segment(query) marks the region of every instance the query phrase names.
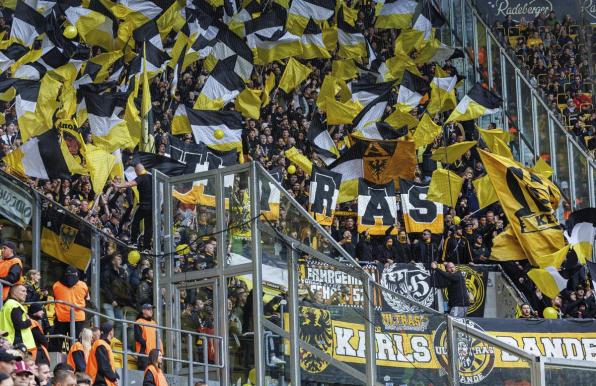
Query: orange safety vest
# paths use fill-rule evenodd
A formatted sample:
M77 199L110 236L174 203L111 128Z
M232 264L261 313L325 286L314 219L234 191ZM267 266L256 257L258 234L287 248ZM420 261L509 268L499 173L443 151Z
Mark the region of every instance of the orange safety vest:
M145 369L144 378L144 380L148 372L151 372L152 375L156 386L168 386L168 383L164 374L162 370L157 368L152 364L151 364Z
M38 328L42 334L43 335L45 335L42 325L37 320L33 319L31 319L32 323L31 329L34 330L32 329ZM38 347L36 347L36 351L34 357L37 361L37 355L39 352L39 348L44 352L47 359L49 360L50 358L49 353L46 347L42 345L40 345L38 349Z
M93 344L88 358L87 365L86 373L90 376L92 380L93 385L98 372L98 364L96 355L96 351L99 346L105 347L108 353L109 361L110 368L115 372L115 367L112 349L109 344L102 339L97 339ZM117 384L109 380L110 379L105 378L105 381L108 386L114 386Z
M89 353L85 354L84 347L81 342L77 341L74 345L72 345L68 353L67 358L67 364L69 364L73 369L77 370L75 363L73 354L78 351L79 351L83 352L85 360L85 363L88 363L89 357Z
M148 355L151 350L157 348L157 329L152 327L144 326L139 326L142 332L142 336L146 343L145 348L145 352L142 353ZM153 320L148 321L147 319L140 318L136 320L136 323L156 325L158 324ZM141 346L140 342L136 342L135 349L136 353L141 353ZM163 344L160 343L160 349L163 353Z
M12 284L21 284L25 282L22 275L22 270L23 266L21 260L16 257L12 257L14 258L0 260L0 278L6 277L13 266L17 263L21 268L21 276L17 283ZM3 285L3 300L6 301L8 297L11 286Z
M74 286L69 288L59 281L55 282L53 286L54 299L66 302L81 307L85 307L88 294L88 288L84 281L79 280ZM56 317L59 322L70 322L70 307L62 304L55 304L55 313ZM85 312L80 309L75 309L75 321L85 321Z

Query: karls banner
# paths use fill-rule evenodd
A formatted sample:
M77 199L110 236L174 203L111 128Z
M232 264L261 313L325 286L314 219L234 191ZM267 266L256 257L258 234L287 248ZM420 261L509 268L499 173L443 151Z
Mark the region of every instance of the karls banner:
M432 384L448 384L448 351L446 318L416 314L385 313L381 315L375 334L378 379L397 385ZM469 326L482 331L504 342L536 355L559 358L596 361L596 321L498 319L470 318L460 320ZM363 317L355 314L353 309L327 306L316 307L302 306L300 310L301 340L306 341L336 359L364 372L366 357L364 324L358 322ZM529 366L526 361L487 342L458 331L456 340L458 377L461 385L487 384L504 384L530 380ZM348 385L361 384L314 354L301 350L302 380Z
M33 211L33 197L29 193L13 184L4 176L0 176L0 215L17 225L23 228L27 227L31 219Z
M532 21L541 13L547 13L554 11L558 21L561 22L565 16L569 14L575 22L575 24L582 24L584 19L586 24L596 24L596 0L583 0L575 1L553 0L489 0L487 1L476 1L474 2L479 12L490 25L498 21L504 21L508 15L511 15L514 21L518 22L523 18L528 22Z

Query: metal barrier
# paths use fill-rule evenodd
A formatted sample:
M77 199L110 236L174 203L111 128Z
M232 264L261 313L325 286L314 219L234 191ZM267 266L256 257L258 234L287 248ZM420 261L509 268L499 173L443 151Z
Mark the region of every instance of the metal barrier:
M123 358L122 375L122 384L127 386L129 377L128 371L128 357L130 356L138 358L143 357L147 357L147 355L128 350L128 329L132 326L150 327L158 331L170 332L174 334L186 337L188 346L188 359L168 357L164 355L163 360L171 363L189 365L188 378L188 386L194 386L194 367L203 368L204 382L209 382L209 373L210 369L225 369L225 361L222 355L223 351L223 345L222 337L205 333L201 333L166 327L158 325L135 322L122 319L112 318L96 311L58 300L25 303L27 305L36 304L40 305L59 304L68 306L70 311L70 320L69 324L70 333L67 338L74 344L77 340L75 322L75 310L81 310L93 316L107 320L113 323L122 325L122 341L123 351L113 350L114 353L122 354ZM194 360L193 342L202 341L203 356L202 361L198 362ZM217 343L217 355L215 363L209 363L208 352L209 341ZM50 335L49 338L65 338L65 335ZM157 345L159 346L159 335L158 333Z

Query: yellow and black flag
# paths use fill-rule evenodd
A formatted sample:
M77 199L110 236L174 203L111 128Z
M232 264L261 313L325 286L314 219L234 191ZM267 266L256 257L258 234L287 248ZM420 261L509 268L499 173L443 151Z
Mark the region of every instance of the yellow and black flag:
M471 120L486 115L493 114L499 112L502 104L502 99L491 91L484 88L477 82L464 98L459 102L445 123Z
M561 227L555 215L555 210L560 199L560 193L557 187L547 179L529 171L511 159L486 152L478 149L479 154L506 216L510 223L510 232L518 240L519 250L516 243L508 243L507 246L499 245L504 238L496 238L491 258L500 261L507 261L514 257L518 258L523 255L536 267L539 257L555 253L565 246L565 241Z
M81 270L85 271L89 264L91 257L91 232L89 227L80 220L63 212L59 212L54 210L43 211L42 222L41 251L64 263L71 265Z

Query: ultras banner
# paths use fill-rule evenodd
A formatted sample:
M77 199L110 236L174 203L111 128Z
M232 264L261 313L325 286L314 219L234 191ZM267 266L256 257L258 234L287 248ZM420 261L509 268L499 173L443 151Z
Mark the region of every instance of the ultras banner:
M446 318L438 316L381 312L377 314L378 320L376 334L378 380L395 385L448 384L447 370ZM596 361L596 321L497 319L470 318L463 320L467 325L483 331L509 344L538 355L561 358ZM365 354L363 315L354 309L319 305L300 307L300 337L336 359L364 372ZM502 385L516 382L530 381L530 370L527 363L517 357L471 335L458 333L457 341L459 377L460 384ZM301 352L302 379L333 384L352 385L360 384L344 373L311 353Z

